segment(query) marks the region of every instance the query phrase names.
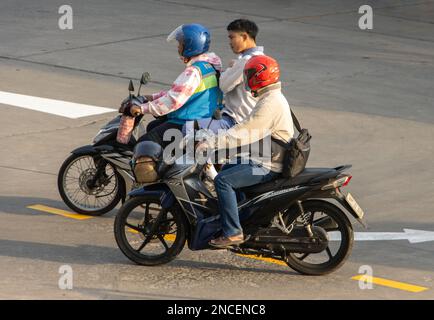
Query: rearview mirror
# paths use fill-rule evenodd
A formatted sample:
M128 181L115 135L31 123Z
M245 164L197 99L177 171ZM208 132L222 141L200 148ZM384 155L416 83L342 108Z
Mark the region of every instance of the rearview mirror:
M134 92L135 88L134 90L134 86L132 80L130 80L128 89L130 92Z
M150 80L151 78L149 73L148 72L144 72L142 75L141 79L140 81L142 85L146 85Z

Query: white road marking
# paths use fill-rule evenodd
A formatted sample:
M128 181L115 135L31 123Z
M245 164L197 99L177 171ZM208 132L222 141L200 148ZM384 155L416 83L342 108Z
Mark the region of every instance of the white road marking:
M47 113L64 117L75 119L77 118L113 112L118 110L90 105L81 104L65 101L32 96L0 91L0 104L4 104L24 108Z
M434 241L434 232L432 231L417 230L411 229L404 229L403 228L404 232L355 232L354 237L356 241L374 241L397 240L407 240L411 243L420 243L425 242ZM329 232L328 234L330 241L337 241L341 239L340 232Z

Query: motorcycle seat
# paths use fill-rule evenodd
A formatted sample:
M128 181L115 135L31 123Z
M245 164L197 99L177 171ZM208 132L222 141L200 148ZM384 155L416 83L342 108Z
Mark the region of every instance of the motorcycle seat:
M261 194L266 192L275 190L286 187L291 187L295 186L309 183L332 178L336 177L339 173L339 171L333 168L307 168L294 178L286 178L280 177L266 183L240 188L239 191L244 192L247 196L252 195Z

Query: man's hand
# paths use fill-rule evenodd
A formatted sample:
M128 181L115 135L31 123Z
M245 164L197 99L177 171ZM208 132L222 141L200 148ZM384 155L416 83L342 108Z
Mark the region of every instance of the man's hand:
M145 96L146 100L150 102L151 101L153 101L153 96L151 95L145 95L144 98Z
M210 147L209 143L205 140L204 140L200 142L196 145L196 153L201 154L203 154L206 150L207 152Z
M123 109L122 113L125 115L134 117L138 116L143 113L142 112L141 107L132 103L133 102L128 102Z
M201 129L195 133L195 137L196 141L199 141L196 146L197 153L198 152L204 153L202 152L204 151L210 150L216 147L214 146L216 136L215 135L211 130L207 129Z

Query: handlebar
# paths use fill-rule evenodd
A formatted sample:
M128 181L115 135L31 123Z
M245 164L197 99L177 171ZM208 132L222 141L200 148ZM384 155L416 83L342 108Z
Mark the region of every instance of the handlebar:
M145 103L149 102L148 101L144 96L139 96L137 97L131 94L128 98L124 99L121 104L121 108L119 110L120 113L124 113L124 109L123 106L129 103L131 103L134 105L139 105ZM133 117L136 117L141 115L141 112L137 112L133 114Z

